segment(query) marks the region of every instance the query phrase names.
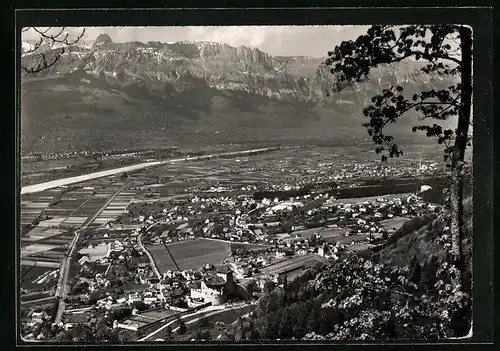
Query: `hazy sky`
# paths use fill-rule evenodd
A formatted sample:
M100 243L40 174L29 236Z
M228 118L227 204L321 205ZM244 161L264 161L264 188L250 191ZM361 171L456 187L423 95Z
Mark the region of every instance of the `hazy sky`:
M323 57L338 44L343 40L355 39L361 34L365 33L369 26L215 26L211 27L205 26L192 26L188 27L88 27L82 40L93 40L100 34L105 33L109 35L114 42L138 41L142 42L155 41L165 42L190 41L209 41L225 43L234 46L244 45L258 48L263 51L275 56L283 55L287 56L298 55L317 57ZM82 28L68 27L67 29L70 34L70 39L81 32ZM36 33L30 32L24 32L22 40L37 39Z

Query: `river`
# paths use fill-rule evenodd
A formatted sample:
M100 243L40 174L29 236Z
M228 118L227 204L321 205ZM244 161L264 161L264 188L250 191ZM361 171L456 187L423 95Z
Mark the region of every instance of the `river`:
M257 153L274 150L274 148L263 148L257 149L240 151L198 156L159 161L146 162L138 164L102 171L82 175L59 179L42 183L26 186L21 188L21 195L26 194L40 192L59 187L82 182L90 180L114 175L125 172L130 172L151 167L175 162L199 160L224 156L234 156Z

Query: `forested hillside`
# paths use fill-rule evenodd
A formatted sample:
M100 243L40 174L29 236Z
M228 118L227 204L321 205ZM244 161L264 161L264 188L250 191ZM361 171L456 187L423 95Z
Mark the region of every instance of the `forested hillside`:
M464 252L465 258L464 293L452 285L452 276L459 271L448 263L450 246L449 223L449 214L446 209L435 219L418 229L400 234L400 238L376 254L364 255L345 253L339 260L307 270L298 278L262 297L255 312L228 329L221 336L224 340L267 339L344 340L358 340L435 339L465 335L469 329L471 314L470 303L472 262L472 229L471 198L466 201Z

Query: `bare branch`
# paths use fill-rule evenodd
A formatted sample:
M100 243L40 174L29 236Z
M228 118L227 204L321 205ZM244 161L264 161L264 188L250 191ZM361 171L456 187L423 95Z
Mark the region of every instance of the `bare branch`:
M36 68L28 68L23 66L22 68L25 72L30 73L37 73L42 71L53 66L54 65L58 62L64 52L64 48L63 48L60 53L56 54L50 63L49 61L48 63L45 53L40 54L41 56L41 62L38 63Z
M66 26L59 29L57 33L53 34L49 33L52 28L51 26L45 29L30 27L22 31L25 31L31 29L39 35L39 40L34 44L33 48L23 52L24 55L29 55L39 62L35 67L22 66L22 70L28 73L38 73L56 64L65 52L65 46L73 45L79 42L86 32L84 28L79 36L74 40L68 40L69 33L64 33ZM59 53L54 53L53 57L44 52L40 52L40 49L47 40L53 45L57 43L63 46ZM38 56L33 57L33 54L38 54ZM48 50L54 52L52 48Z
M48 27L45 31L44 30L42 34L45 34L50 31L52 27ZM38 32L36 29L34 30Z

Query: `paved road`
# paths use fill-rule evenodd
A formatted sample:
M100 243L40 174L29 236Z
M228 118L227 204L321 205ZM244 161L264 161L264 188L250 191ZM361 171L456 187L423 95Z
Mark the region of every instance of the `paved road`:
M241 302L241 304L236 304L230 307L222 305L214 306L209 306L193 313L181 316L180 319L183 320L188 320L184 323L190 324L195 322L202 318L205 318L214 314L220 313L226 311L238 309L249 305ZM168 327L178 322L178 318L164 325L159 328L146 336L138 340L140 341L147 341ZM178 329L178 327L174 329L174 331Z
M174 163L185 161L209 159L224 156L234 156L243 155L274 150L275 148L260 148L262 149L257 149L241 151L221 153L192 157L181 158L162 161L155 161L142 163L108 170L91 173L83 175L70 177L51 181L27 186L21 188L21 194L35 193L58 187L109 176L125 172L129 172L165 164Z
M211 311L218 310L223 310L223 306L208 306L208 307L201 309L200 310L190 314L181 316L180 318L181 320L189 318L193 316L200 315ZM178 321L178 319L175 319L171 321L160 327L146 336L138 340L139 341L146 341L152 337L160 332Z
M137 242L142 251L145 252L148 257L150 261L151 266L158 279L161 281L162 277L162 276L159 271L152 256L147 249L143 246L142 241L142 233L143 235L142 231L138 236L137 238ZM160 296L163 302L164 295L163 292L163 286L164 285L160 284ZM159 223L160 222L155 222L146 228L146 232Z
M68 280L70 268L71 258L76 247L77 242L81 231L87 228L102 212L115 198L120 192L131 184L133 182L129 182L124 185L117 190L106 202L94 215L91 219L87 221L85 225L75 231L75 236L72 241L70 245L70 251L68 255L63 257L62 263L60 267L59 279L57 288L55 296L60 298L58 309L55 319L55 324L60 322L65 309L65 299L67 295L68 289Z
M247 304L243 304L241 305L237 305L226 308L222 310L216 310L212 312L207 313L195 318L185 322L186 326L194 323L200 320L201 319L209 317L218 314L228 311L240 309L248 306ZM180 328L178 327L177 327L172 330L172 332L176 332Z
M142 233L143 235L142 231L138 236L137 238L137 242L142 251L147 255L150 261L151 266L155 274L157 275L158 279L162 279L160 278L162 277L157 268L155 262L153 258L147 249L143 246L142 239ZM150 230L151 228L157 224L158 223L153 223L155 224L151 224L150 226L146 228L146 232Z

